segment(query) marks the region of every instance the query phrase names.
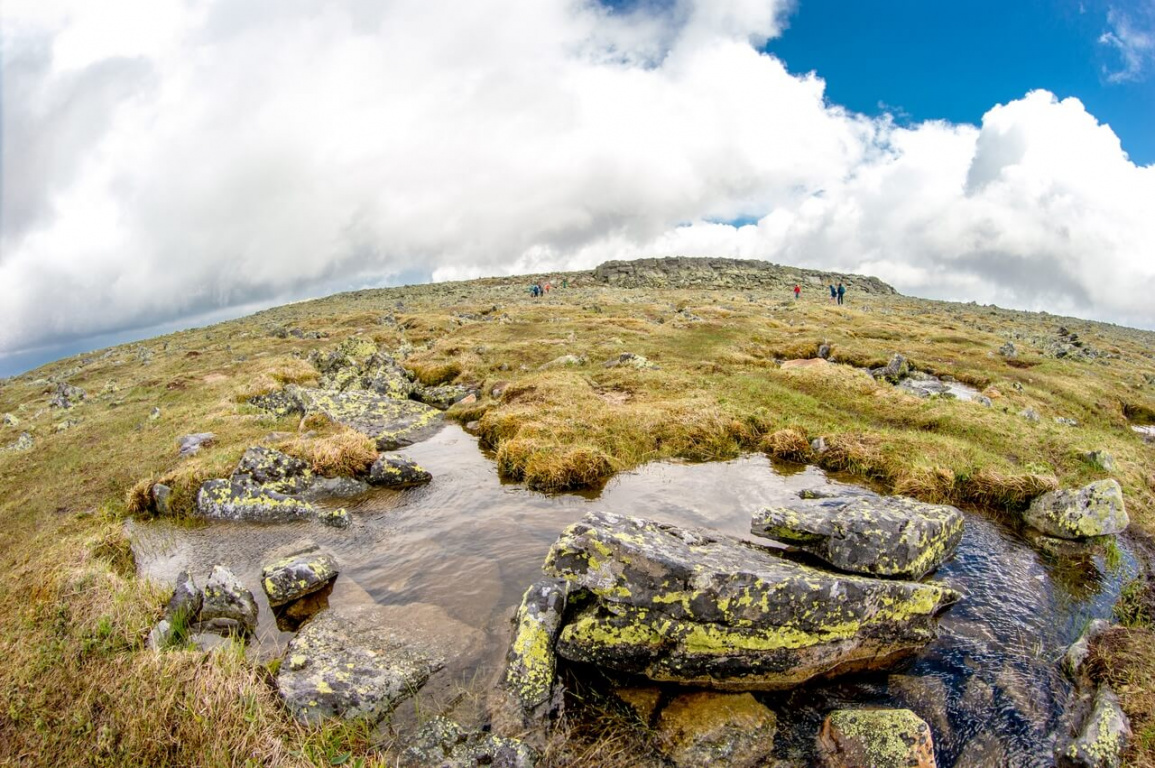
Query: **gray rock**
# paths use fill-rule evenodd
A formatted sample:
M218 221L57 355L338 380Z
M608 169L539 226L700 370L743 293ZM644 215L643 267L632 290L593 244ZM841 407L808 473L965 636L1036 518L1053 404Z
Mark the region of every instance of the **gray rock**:
M817 455L824 453L827 449L827 444L823 436L813 438L810 442L810 447L812 452Z
M337 563L331 555L321 552L314 546L279 559L264 566L262 570L262 582L270 607L278 607L294 601L324 588L338 576Z
M277 677L277 686L288 708L298 720L314 724L328 717L351 719L362 718L375 723L393 710L397 704L416 693L432 674L444 666L445 660L419 638L407 636L404 627L384 622L376 605L326 609L318 614L290 641Z
M1117 768L1122 765L1122 754L1132 734L1128 719L1121 709L1118 699L1109 686L1103 685L1097 691L1091 711L1074 738L1059 743L1056 747L1056 761L1059 768Z
M185 457L197 454L202 447L210 445L215 441L215 434L210 432L205 433L197 433L186 435L179 437L177 441L179 448L179 456Z
M242 456L230 479L234 483L249 483L259 486L264 490L287 495L296 495L307 489L313 481L314 474L306 462L271 448L260 446L254 446L247 449Z
M296 388L295 395L306 412L322 414L337 423L345 425L374 439L380 451L394 450L427 438L440 428L443 418L442 411L411 400L403 400L368 391L329 392L324 390Z
M351 523L351 519L347 510L343 508L330 509L324 508L318 508L315 512L318 521L331 527L340 528L347 528Z
M905 357L901 354L895 353L891 358L886 366L880 368L872 369L870 372L874 378L884 380L894 384L898 383L909 374L909 366Z
M999 347L998 353L1005 358L1013 358L1017 356L1017 351L1015 346L1012 342L1008 341Z
M539 370L546 370L555 368L578 367L586 365L588 361L587 357L571 354L567 354L558 357L540 366Z
M1040 419L1040 414L1034 409L1029 407L1020 411L1019 415L1026 420L1030 422L1038 422Z
M221 633L238 633L251 635L256 632L258 608L251 592L245 588L233 573L222 565L215 565L205 586L197 626L198 631L207 631Z
M1132 430L1136 433L1147 443L1155 443L1155 426L1133 426Z
M1083 678L1084 666L1090 651L1090 645L1097 637L1110 628L1109 623L1101 619L1096 619L1091 621L1078 640L1069 646L1062 659L1062 668L1069 678L1075 681L1079 681Z
M898 383L899 389L924 399L932 397L948 397L953 396L948 386L937 378L926 374L912 373Z
M15 441L3 447L5 451L22 452L31 450L34 446L34 441L29 432L22 432Z
M1100 449L1091 451L1081 454L1080 458L1087 463L1096 468L1106 472L1114 472L1116 468L1114 457L1109 452Z
M406 370L391 356L379 352L370 359L354 383L354 388L359 388L392 398L402 400L415 396L421 388L413 381L410 373Z
M153 508L158 515L165 516L171 514L170 502L172 490L169 486L160 483L156 483L151 486L150 493L153 504Z
M818 738L820 764L828 768L935 768L934 746L930 726L908 709L842 709L833 711L826 717Z
M506 688L516 697L525 715L531 720L538 719L559 710L561 705L561 689L556 684L556 668L555 645L561 626L566 605L567 591L563 583L552 580L545 580L534 584L525 593L515 618L515 630L507 656L507 666L504 680Z
M345 477L330 478L319 476L314 476L313 482L302 492L295 494L297 498L312 502L326 499L355 497L364 493L370 489L369 483L355 478Z
M699 692L678 695L661 711L656 729L659 748L678 768L696 768L713 765L734 768L759 768L772 758L777 726L775 714L748 694Z
M151 650L158 651L168 647L172 645L175 639L175 635L171 623L167 620L161 619L150 631L146 641L146 647Z
M80 388L70 385L65 382L57 382L53 395L49 403L50 407L62 409L70 409L86 399L86 391Z
M836 500L805 506L767 508L755 514L750 528L753 534L796 546L819 557L841 570L875 576L919 579L935 569L953 555L962 536L964 520L960 511L952 506L928 504L904 497L857 497L840 502Z
M312 504L293 497L271 491L246 483L220 479L206 481L197 493L197 515L209 519L228 520L250 522L283 522L304 518L319 518L318 511Z
M824 343L819 346L817 353L817 356L822 359L829 359L831 354L831 345Z
M158 407L154 407L150 412L149 416L149 420L154 421L158 420L161 415L161 409Z
M476 768L480 766L490 766L494 768L534 768L535 756L531 748L516 739L497 736L491 733L464 729L457 723L439 716L426 723L398 759L399 768Z
M192 623L198 617L202 606L203 594L196 584L190 572L185 570L178 575L172 595L166 607L165 617L174 622Z
M606 368L610 368L622 366L637 369L659 369L659 366L653 363L643 356L628 352L623 352L617 356L606 361L602 366Z
M1118 482L1112 478L1091 483L1081 489L1075 490L1067 489L1048 492L1036 498L1023 514L1024 521L1032 527L1048 535L1065 539L1081 539L1097 536L1121 533L1130 522L1125 508L1122 490Z
M1054 422L1060 425L1072 427L1078 427L1078 421L1072 418L1064 417L1054 417Z
M886 667L912 654L936 637L936 615L961 597L956 592L939 584L922 584L833 574L782 559L768 549L719 534L594 511L567 529L552 547L542 569L596 595L563 628L557 643L558 656L652 678L724 690L786 689L819 675Z
M977 395L972 399L976 402L986 407L992 407L993 404L991 398L984 395Z
M20 420L13 413L4 413L2 419L0 419L4 426L16 427L20 425Z
M400 454L387 455L382 453L370 468L369 482L374 485L392 488L404 488L429 483L433 477L430 473L408 457Z
M413 394L413 399L440 410L445 410L457 403L467 400L470 396L475 394L474 390L463 385L453 384L446 384L434 387L418 387Z

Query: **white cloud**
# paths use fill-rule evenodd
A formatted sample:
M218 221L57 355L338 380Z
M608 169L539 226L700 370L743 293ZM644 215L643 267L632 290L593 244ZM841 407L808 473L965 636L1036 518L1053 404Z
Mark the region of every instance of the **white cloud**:
M1099 43L1115 50L1119 58L1119 66L1115 68L1103 68L1107 81L1114 83L1133 82L1144 80L1147 75L1149 66L1155 61L1155 3L1151 3L1150 11L1144 13L1142 8L1137 8L1141 17L1138 21L1129 14L1113 8L1108 11L1108 21L1109 29L1099 37Z
M4 143L0 250L0 353L374 280L435 279L590 266L604 259L669 253L723 254L874 273L913 293L1073 312L1153 326L1145 298L1155 286L1150 248L1155 168L1130 164L1114 135L1074 102L1039 92L989 111L981 127L930 123L904 129L827 104L821 78L794 75L755 47L780 30L786 5L774 2L686 0L618 15L585 0L498 0L464 4L363 0L327 3L205 0L201 2L144 3L112 23L82 10L90 3L17 5L3 31ZM758 225L738 228L707 222L753 216Z

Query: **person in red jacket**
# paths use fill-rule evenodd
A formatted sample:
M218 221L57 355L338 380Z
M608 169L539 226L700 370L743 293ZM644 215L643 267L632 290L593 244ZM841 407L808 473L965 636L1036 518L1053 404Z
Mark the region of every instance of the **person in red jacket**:
M800 296L800 287L797 283L793 289L795 300L798 300Z

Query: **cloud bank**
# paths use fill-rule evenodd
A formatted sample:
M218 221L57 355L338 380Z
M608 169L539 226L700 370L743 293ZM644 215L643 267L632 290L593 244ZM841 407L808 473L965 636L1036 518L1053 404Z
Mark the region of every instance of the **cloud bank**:
M928 122L907 127L850 112L826 101L821 77L795 73L759 48L783 29L789 5L773 0L678 0L615 12L587 0L272 2L268 0L136 0L110 4L9 1L2 35L3 157L0 209L0 354L344 287L588 267L606 259L659 255L724 255L875 274L908 293L1070 313L1155 328L1155 167L1131 164L1115 135L1076 101L1037 91L987 112L980 126Z

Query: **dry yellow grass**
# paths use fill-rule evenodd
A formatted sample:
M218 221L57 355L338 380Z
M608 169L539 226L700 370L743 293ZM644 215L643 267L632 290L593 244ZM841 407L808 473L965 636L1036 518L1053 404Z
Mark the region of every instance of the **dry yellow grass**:
M280 449L309 463L312 470L317 474L330 477L345 476L360 476L366 474L378 455L374 441L362 434L349 429L342 429L328 436L308 438L297 437L283 442L279 445Z

